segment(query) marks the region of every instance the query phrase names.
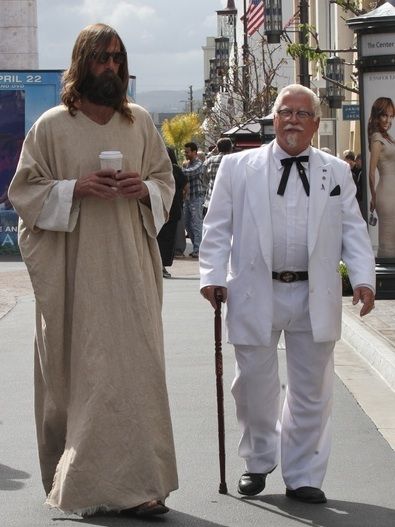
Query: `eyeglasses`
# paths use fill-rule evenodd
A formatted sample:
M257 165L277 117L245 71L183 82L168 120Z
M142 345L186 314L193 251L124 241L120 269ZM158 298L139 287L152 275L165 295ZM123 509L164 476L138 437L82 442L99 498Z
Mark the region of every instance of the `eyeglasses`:
M303 120L314 117L314 113L302 110L297 111L293 111L289 109L284 109L277 111L277 113L282 119L289 119L291 118L294 113L298 119Z
M122 52L111 52L104 51L100 52L93 52L92 54L92 58L97 62L101 64L106 64L111 57L115 64L124 64L126 59L126 53Z

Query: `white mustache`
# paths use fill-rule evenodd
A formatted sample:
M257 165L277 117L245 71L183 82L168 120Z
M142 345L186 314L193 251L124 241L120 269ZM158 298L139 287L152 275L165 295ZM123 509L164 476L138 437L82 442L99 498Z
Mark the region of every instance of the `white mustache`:
M284 126L284 130L286 131L291 130L302 131L305 129L300 125L295 125L289 124Z

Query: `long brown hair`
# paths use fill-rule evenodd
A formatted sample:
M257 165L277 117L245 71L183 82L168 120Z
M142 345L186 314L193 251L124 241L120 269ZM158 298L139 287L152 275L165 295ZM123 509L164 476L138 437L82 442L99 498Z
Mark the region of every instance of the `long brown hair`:
M98 23L86 27L79 33L72 52L71 66L63 73L63 88L61 94L62 101L68 109L71 115L76 115L78 108L78 101L82 98L79 89L86 76L89 71L93 53L98 52L105 51L114 38L119 41L121 50L126 56L126 49L121 39L116 31L108 25ZM123 84L125 95L117 110L130 121L133 122L134 120L126 95L129 81L129 76L127 60L119 67L118 74Z
M369 150L371 146L371 140L372 134L376 132L380 132L383 137L390 142L394 144L394 141L388 133L380 127L380 116L387 114L388 110L392 110L393 117L395 114L395 106L391 98L385 97L380 97L375 100L372 106L367 128L368 136Z

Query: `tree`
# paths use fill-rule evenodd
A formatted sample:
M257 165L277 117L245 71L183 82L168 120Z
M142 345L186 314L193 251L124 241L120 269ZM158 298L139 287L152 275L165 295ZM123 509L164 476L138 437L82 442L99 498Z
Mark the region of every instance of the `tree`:
M203 139L200 116L196 113L189 113L185 114L181 114L169 119L164 120L161 128L163 137L166 144L167 145L174 148L178 157L180 156L183 146L186 142L195 141L200 143Z
M279 70L287 62L284 57L279 56L280 46L274 47L268 45L265 37L259 33L259 38L253 47L249 47L246 51L243 68L239 68L237 64L233 64L226 70L222 70L216 79L212 79L211 90L205 92L205 105L201 112L204 118L203 127L208 143L214 144L224 131L270 113L272 105L277 94L277 90L275 86L275 78L280 76Z
M301 30L305 30L310 36L312 45L297 43L289 43L287 47L287 53L295 60L300 57L308 58L310 62L315 62L319 68L322 78L337 85L350 92L359 93L357 75L352 75L351 80L351 84L348 85L337 82L327 77L325 71L325 66L329 53L336 51L351 51L349 50L322 50L319 43L319 37L315 27L307 24L299 24L298 27ZM366 10L361 7L362 2L357 0L330 0L330 2L336 4L341 7L344 13L359 16L366 13ZM373 9L381 5L384 2L381 0L370 2L370 8Z

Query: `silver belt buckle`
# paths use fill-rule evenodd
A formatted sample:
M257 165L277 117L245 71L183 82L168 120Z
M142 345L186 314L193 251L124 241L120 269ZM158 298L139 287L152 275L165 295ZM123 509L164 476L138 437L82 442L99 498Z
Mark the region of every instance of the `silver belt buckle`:
M298 277L298 273L290 271L282 271L279 276L279 280L286 283L290 283L296 281Z

